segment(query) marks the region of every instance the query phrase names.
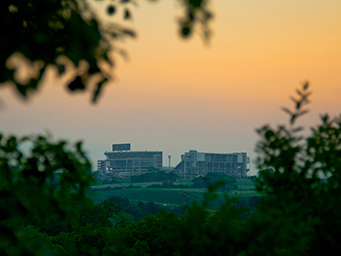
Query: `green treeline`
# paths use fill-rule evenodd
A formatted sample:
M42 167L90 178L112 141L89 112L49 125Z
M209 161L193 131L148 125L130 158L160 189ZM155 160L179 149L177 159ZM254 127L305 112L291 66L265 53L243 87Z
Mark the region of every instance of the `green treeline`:
M178 185L174 184L178 177L174 172L170 172L166 173L165 171L160 171L156 172L152 172L143 174L136 176L131 177L131 183L150 182L162 182L162 185L157 184L153 184L147 187L150 188L207 188L211 185L213 185L219 182L219 186L215 189L218 191L223 191L227 192L231 190L237 189L236 180L234 177L229 176L224 173L209 172L204 176L200 176L192 180L193 184L191 185L186 185L180 184Z
M193 183L192 187L197 188L207 188L211 185L217 184L217 182L219 186L215 187L217 191L223 191L227 192L234 189L237 189L236 180L236 179L223 173L208 172L207 175L198 177L198 178L193 179Z
M145 204L140 202L136 205L130 204L128 199L120 197L110 197L100 204L94 204L88 197L75 205L73 221L62 221L52 218L41 219L33 217L17 219L15 224L21 227L20 234L20 242L25 244L25 248L32 248L31 255L41 255L44 249L50 255L176 255L181 252L188 254L184 238L190 242L200 229L208 229L220 224L216 221L217 215L205 210L202 205L195 204L184 213L185 209L162 207L151 202ZM238 229L243 227L247 221L241 220L240 215L246 212L246 208L240 209L248 204L257 204L258 198L251 198L243 205L238 205L242 201L227 200L224 207L232 207L235 212L228 221ZM5 244L1 244L4 253L6 253ZM199 252L193 251L193 255Z
M132 183L147 182L174 182L176 181L178 177L174 172L170 172L168 173L164 171L158 171L154 172L150 172L139 175L133 176L130 178Z

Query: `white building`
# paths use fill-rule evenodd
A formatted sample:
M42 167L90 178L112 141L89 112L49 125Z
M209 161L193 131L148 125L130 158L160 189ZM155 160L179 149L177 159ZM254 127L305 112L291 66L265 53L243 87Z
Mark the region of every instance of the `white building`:
M162 169L162 151L130 151L130 144L126 143L127 144L113 144L113 152L105 152L106 160L97 160L97 171L103 174L106 173L110 173L113 175L128 177L139 174L147 172L149 168L154 167L152 168Z
M237 177L246 177L247 173L249 169L250 158L248 157L246 152L221 154L222 153L206 153L198 152L195 150L190 150L189 152L185 152L185 154L181 155L181 161L175 168L180 178L185 180L192 179L201 175L205 175L209 172L220 172L225 173L230 176Z

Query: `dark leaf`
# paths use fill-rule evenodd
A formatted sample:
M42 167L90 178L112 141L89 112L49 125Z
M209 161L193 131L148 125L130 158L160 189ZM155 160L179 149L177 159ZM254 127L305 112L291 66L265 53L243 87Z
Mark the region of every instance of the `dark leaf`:
M63 74L61 73L65 72L65 66L63 65L57 65L58 70L59 74Z
M282 107L281 109L285 112L292 116L293 114L288 108Z
M298 101L298 100L291 96L289 98L295 103L299 102Z
M302 98L304 94L298 89L296 89L297 94L299 94Z
M307 90L308 89L310 84L309 84L308 80L303 86L303 90Z
M186 38L190 36L191 32L191 29L189 25L184 25L181 30L181 33L182 37Z
M100 95L103 84L108 80L106 79L103 80L99 83L98 84L96 90L94 92L93 98L92 102L94 103L96 102L99 95Z
M304 110L302 111L301 111L297 113L297 117L301 116L309 112L309 110Z
M299 110L301 106L301 101L300 101L296 103L296 110Z
M298 127L294 129L293 130L294 133L302 131L304 128L302 127Z
M290 121L291 124L295 124L294 123L297 117L297 114L293 114Z
M85 90L85 86L80 76L77 76L75 80L74 80L67 86L70 91L83 90Z
M122 32L123 34L128 35L132 37L135 37L136 35L136 34L133 30L127 29L123 29Z
M125 10L124 19L129 20L127 19L131 19L131 15L129 10L127 9Z
M110 5L107 10L108 14L111 15L115 14L116 10L116 7L114 5Z

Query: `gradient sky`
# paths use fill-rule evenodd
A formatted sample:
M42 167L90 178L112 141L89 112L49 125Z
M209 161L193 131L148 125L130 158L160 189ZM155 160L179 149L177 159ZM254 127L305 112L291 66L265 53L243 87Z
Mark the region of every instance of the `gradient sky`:
M203 152L246 152L254 159L254 150L257 137L255 130L264 124L274 125L287 123L289 117L280 110L281 106L292 107L288 98L305 81L309 79L313 93L311 98L310 113L302 118L299 123L307 127L318 124L318 114L328 112L333 116L341 113L341 0L212 0L212 7L215 17L211 25L214 33L209 46L205 45L197 33L190 40L183 40L178 35L177 20L182 13L176 1L167 0L152 4L142 1L138 8L133 10L133 22L126 23L138 31L138 39L123 42L122 47L128 51L130 58L128 62L116 56L116 81L106 88L97 105L90 104L90 94L71 94L65 91L65 86L55 81L47 81L39 92L26 102L21 101L10 88L1 88L0 95L5 104L0 110L1 131L10 134L25 135L50 130L56 139L66 138L72 141L84 140L86 149L93 163L104 158L103 152L111 149L112 143L131 142L133 150L161 150L164 154L164 165L168 164L167 156L171 154L173 167L179 162L181 154L191 149ZM99 15L113 1L96 2ZM258 171L252 166L252 175Z

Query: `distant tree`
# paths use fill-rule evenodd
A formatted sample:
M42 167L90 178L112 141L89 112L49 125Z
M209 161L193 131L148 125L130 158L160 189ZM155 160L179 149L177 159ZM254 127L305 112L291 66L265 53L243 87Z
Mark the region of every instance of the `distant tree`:
M134 220L135 219L134 216L121 210L121 211L115 213L110 219L111 223L112 221L113 226L118 227L124 227Z
M204 208L209 204L214 192L210 192L207 196L207 201L205 201L201 204L194 203L187 211L183 219L181 219L178 223L174 224L169 235L169 240L174 247L176 252L180 255L192 256L203 255L249 255L244 253L243 252L250 241L244 238L243 235L245 228L244 221L240 221L240 215L246 212L245 209L239 209L235 207L236 199L230 199L226 198L225 202L221 205L219 210L211 212ZM257 256L261 254L253 254Z
M160 206L156 204L153 202L149 202L145 204L144 207L146 215L155 215L160 212Z
M154 172L161 171L159 169L152 166L148 166L150 167L147 167L147 172Z
M49 237L49 247L46 246L45 250L51 255L61 256L84 255L89 255L93 256L98 255L102 255L103 250L105 246L106 235L106 228L102 227L96 226L90 224L84 227L81 227L76 231L69 233L61 233L53 237ZM50 246L53 251L48 251Z
M108 227L112 226L112 224L110 220L110 218L116 211L111 212L109 211L114 209L113 208L109 209L102 206L103 205L94 204L94 203L90 206L86 206L86 207L82 206L80 209L80 218L79 225L82 226L92 225L94 228L97 227Z
M119 183L118 178L115 177L110 179L104 180L103 179L102 185L113 184Z
M137 219L141 219L145 216L143 212L137 205L132 204L131 203L128 207L124 208L124 212L129 214L133 216L134 216L135 221Z
M114 203L113 201L108 201L107 200L103 201L100 205L104 208L105 208L107 212L107 217L109 218L114 214L122 210L122 206L119 205Z
M130 178L132 183L145 182L175 182L178 177L174 172L168 172L168 173L164 171L159 171L155 172L150 172L139 175L131 176L131 178Z
M210 172L204 177L201 176L192 180L193 184L192 187L201 188L205 188L218 182L221 181L221 185L217 189L220 191L226 191L226 192L237 188L236 181L234 177L229 176L224 173L212 172Z
M169 181L170 182L174 182L178 179L178 175L174 172L170 171L172 172L165 173L167 174L167 180L166 178L165 182Z
M106 230L102 227L96 227L90 224L77 230L77 234L74 235L75 245L78 251L76 255L89 255L93 256L98 255L102 255L103 250L105 246L106 237L105 236Z
M111 202L122 207L122 209L126 208L130 206L130 202L129 199L118 196L111 196L105 201L110 202Z
M148 216L142 220L130 223L126 226L122 228L112 229L108 230L106 242L106 246L103 252L103 255L155 255L165 256L174 255L175 249L171 243L169 238L171 227L174 227L178 221L177 216L174 214L165 213L155 216Z

